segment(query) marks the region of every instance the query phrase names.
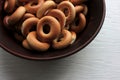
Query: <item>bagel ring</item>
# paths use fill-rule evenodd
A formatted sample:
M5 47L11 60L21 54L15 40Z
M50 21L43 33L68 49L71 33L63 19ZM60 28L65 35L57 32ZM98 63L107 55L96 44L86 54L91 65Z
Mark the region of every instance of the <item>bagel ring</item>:
M21 28L24 21L29 18L34 17L36 17L34 15L29 13L25 13L19 23L15 25L15 31L19 33L21 33Z
M39 8L36 14L37 17L40 18L44 16L45 12L49 11L48 10L56 7L56 3L53 1L45 1L42 6L42 7Z
M36 31L33 31L29 33L26 39L27 39L27 41L30 47L35 50L40 51L45 51L49 49L50 45L50 44L44 42L40 42L37 38L37 34Z
M32 1L28 3L24 6L26 8L27 12L34 14L37 12L37 11L41 6L44 2L44 0L39 0L35 1ZM35 3L37 3L37 5L32 5Z
M61 49L66 47L69 46L72 40L72 36L70 31L64 29L63 31L62 29L62 33L63 37L59 39L60 38L57 38L54 40L53 41L52 47L55 49Z
M21 29L21 33L26 37L30 31L31 29L31 28L35 27L36 29L37 24L39 20L39 19L35 17L33 17L26 19L23 23Z
M77 33L81 32L85 27L86 23L86 19L84 14L82 13L80 13L79 16L79 22L76 26L75 22L76 23L75 21L71 26L71 31L75 31Z
M49 42L56 38L60 33L61 32L61 28L59 22L57 21L58 20L51 16L46 16L42 18L41 18L38 23L37 26L37 33L41 41L45 42ZM45 33L45 28L49 30L46 32Z
M12 25L19 21L23 16L25 14L26 10L23 6L19 6L21 7L18 7L16 11L10 16L6 16L8 17L8 24Z
M66 22L66 18L64 14L61 10L55 9L50 10L47 14L47 16L52 16L56 18L59 22L61 26L62 30L64 27Z
M74 20L76 12L75 11L74 5L70 2L68 1L64 1L62 2L59 4L58 4L57 8L64 12L66 16L66 24L69 24Z
M9 16L5 16L3 22L6 27L10 26L8 27L11 27L11 25L13 25L17 23L23 16L25 14L26 10L23 6L21 6L17 8L15 12L11 15Z
M14 11L16 3L16 0L6 0L4 4L4 10L8 13L12 13Z

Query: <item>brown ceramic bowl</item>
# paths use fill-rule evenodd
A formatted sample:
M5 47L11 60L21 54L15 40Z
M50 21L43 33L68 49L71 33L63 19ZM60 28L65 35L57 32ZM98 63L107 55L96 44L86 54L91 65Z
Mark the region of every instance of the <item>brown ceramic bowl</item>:
M73 54L79 51L86 46L93 40L100 30L102 26L105 16L105 1L103 0L89 0L88 3L88 9L89 9L87 17L87 24L85 30L80 34L79 35L75 43L68 47L64 49L58 50L49 49L48 51L44 52L40 52L30 51L25 49L17 43L9 33L9 32L4 29L2 21L3 16L4 12L2 12L4 0L0 0L0 46L4 49L10 53L15 55L26 59L37 60L48 60L62 58Z

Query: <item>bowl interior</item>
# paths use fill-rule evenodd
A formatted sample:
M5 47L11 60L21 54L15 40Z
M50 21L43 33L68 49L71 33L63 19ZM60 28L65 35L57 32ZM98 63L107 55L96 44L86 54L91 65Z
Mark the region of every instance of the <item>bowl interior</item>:
M105 16L105 4L104 0L89 0L88 3L88 8L89 12L88 10L87 20L87 24L85 29L82 33L78 34L79 36L74 44L73 44L68 47L61 50L57 50L49 49L48 51L44 52L30 51L25 49L18 43L17 43L9 33L10 32L4 29L2 20L4 12L1 12L4 10L2 10L3 8L4 0L1 0L0 3L0 46L12 54L28 59L39 60L46 60L59 58L67 56L75 53L83 48L91 42L95 37L99 31L103 23Z

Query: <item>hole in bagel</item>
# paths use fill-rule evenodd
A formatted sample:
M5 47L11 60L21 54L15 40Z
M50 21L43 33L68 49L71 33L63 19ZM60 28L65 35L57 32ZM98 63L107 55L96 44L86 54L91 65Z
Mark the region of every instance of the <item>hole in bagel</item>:
M56 2L54 3L58 3L57 4L61 2L63 0L53 0Z
M61 33L56 40L58 42L62 41L64 37L65 36Z
M33 6L39 5L38 4L38 2L34 2L30 5Z
M31 32L36 30L36 25L33 25L30 29L29 31Z
M57 18L55 19L59 21L59 18L58 17L54 17Z
M80 21L78 17L76 17L75 22L75 26L78 26L79 25L79 21Z
M46 24L44 25L43 26L43 31L46 35L47 34L50 32L50 25Z
M65 15L66 16L70 15L69 14L69 12L68 8L65 8L63 11L63 12Z

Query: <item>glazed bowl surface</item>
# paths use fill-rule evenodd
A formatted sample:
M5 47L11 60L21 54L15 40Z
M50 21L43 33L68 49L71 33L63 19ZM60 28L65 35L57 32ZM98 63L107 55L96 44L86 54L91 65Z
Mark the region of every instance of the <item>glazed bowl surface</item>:
M49 50L44 52L30 51L24 48L13 39L13 37L8 33L10 32L4 29L3 20L2 22L4 13L3 10L3 8L4 0L0 0L0 47L4 48L3 49L16 56L18 56L25 59L36 60L51 60L65 57L76 53L88 45L96 36L100 30L103 24L105 17L105 1L103 0L89 0L87 4L88 4L88 8L87 21L86 27L82 33L78 34L78 37L76 41L71 45L66 48L58 50L50 49Z

